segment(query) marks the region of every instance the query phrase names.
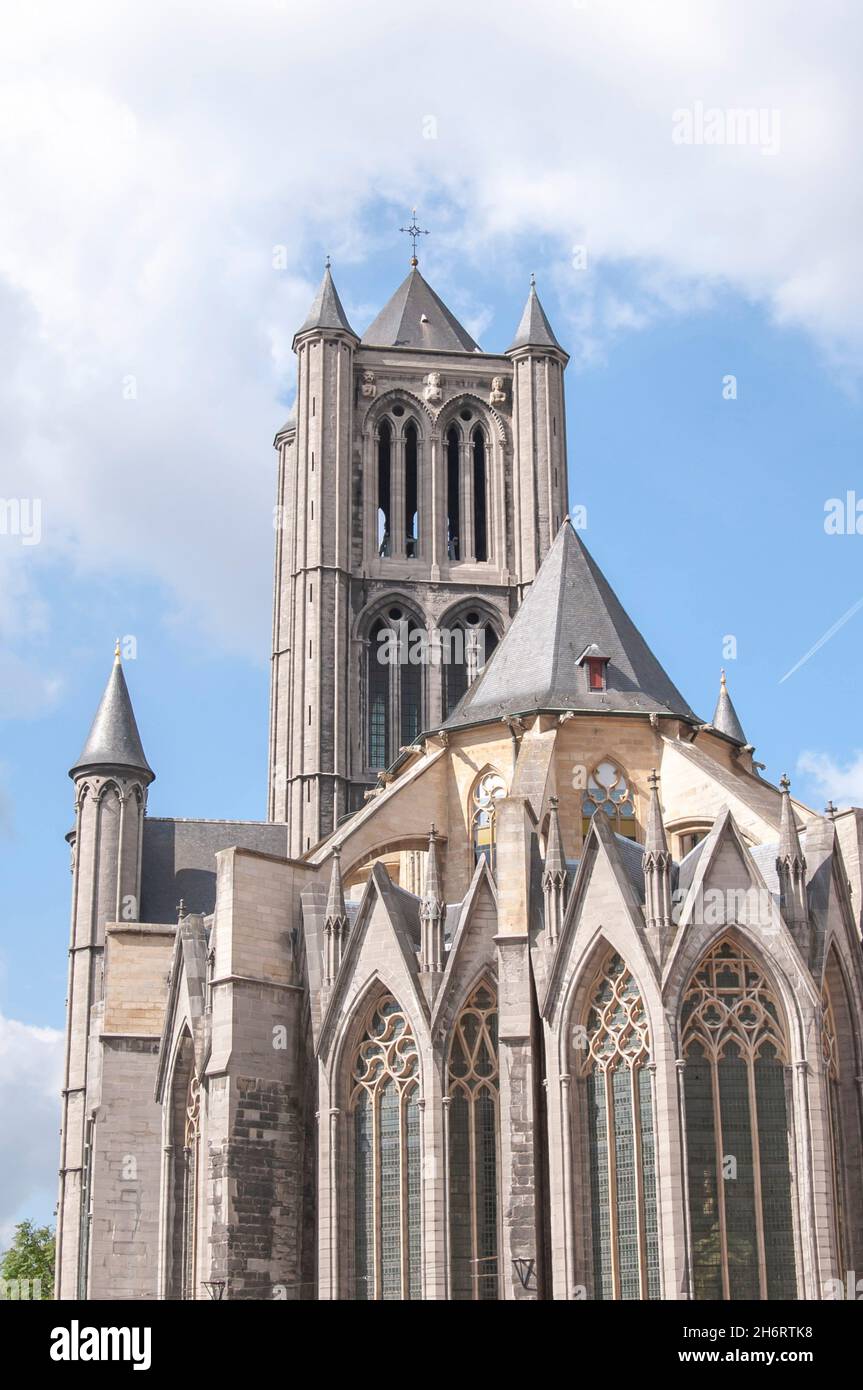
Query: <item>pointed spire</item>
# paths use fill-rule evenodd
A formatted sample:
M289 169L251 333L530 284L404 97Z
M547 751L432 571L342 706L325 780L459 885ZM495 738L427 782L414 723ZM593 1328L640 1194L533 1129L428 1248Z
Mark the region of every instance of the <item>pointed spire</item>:
M780 905L786 920L792 927L804 925L808 918L808 906L806 886L806 861L803 852L790 796L790 782L786 773L780 780L781 799L779 844L776 865L780 886Z
M537 294L535 276L531 273L529 294L514 338L506 353L510 353L527 347L545 349L551 348L565 354L553 331Z
M430 829L424 888L420 911L421 927L420 970L431 973L442 972L444 963L444 940L445 908L438 855L436 830L433 823Z
M336 978L346 943L349 926L349 921L345 902L340 863L341 850L337 844L333 851L333 859L329 890L324 923L325 941L325 985L331 986Z
M145 757L124 674L119 642L115 646L114 658L110 675L80 757L69 771L73 779L77 774L97 768L126 769L141 773L149 784L155 776Z
M327 257L324 274L307 318L295 336L294 343L302 335L308 332L324 330L345 332L356 338L357 336L348 321L335 286Z
M645 913L648 935L659 963L664 961L673 920L672 903L672 858L669 851L662 813L657 772L654 768L649 775L650 798L645 833L645 846L643 865L645 888Z
M726 675L723 668L720 679L720 690L712 721L712 727L746 748L749 744L727 689Z
M362 336L362 344L367 346L416 348L474 354L481 349L416 268L412 268L405 279Z
M556 943L562 930L567 898L567 876L566 859L559 817L557 797L550 797L549 824L542 883L545 905L545 918L549 945Z

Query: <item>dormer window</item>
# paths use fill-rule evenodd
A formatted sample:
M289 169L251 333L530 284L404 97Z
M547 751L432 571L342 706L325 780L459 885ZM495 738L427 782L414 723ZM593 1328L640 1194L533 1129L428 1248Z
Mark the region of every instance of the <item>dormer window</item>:
M576 664L585 668L588 690L592 692L604 692L607 687L606 676L609 659L596 644L590 644L579 658Z

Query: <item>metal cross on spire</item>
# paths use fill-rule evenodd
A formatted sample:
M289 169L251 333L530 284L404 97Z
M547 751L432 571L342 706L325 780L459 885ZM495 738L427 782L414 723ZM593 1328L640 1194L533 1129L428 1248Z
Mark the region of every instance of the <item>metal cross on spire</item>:
M412 244L412 256L410 262L411 267L415 268L418 264L417 255L416 255L418 239L421 235L429 235L428 229L421 229L417 223L417 211L415 207L412 211L412 222L406 227L401 227L400 232L408 234L411 238Z

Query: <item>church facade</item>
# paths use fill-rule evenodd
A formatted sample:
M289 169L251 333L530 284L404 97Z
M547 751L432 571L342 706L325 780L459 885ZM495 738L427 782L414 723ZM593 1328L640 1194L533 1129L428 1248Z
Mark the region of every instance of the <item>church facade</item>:
M408 277L362 337L350 327L329 269L299 333L296 412L275 439L278 458L268 820L257 823L149 817L146 804L152 779L118 653L89 735L74 768L73 885L57 1246L57 1289L60 1299L819 1299L845 1296L849 1272L863 1267L863 810L817 813L762 777L723 676L712 720L700 719L663 669L568 519L564 376L567 360L532 285L512 346L502 355L484 353L425 281L413 259Z

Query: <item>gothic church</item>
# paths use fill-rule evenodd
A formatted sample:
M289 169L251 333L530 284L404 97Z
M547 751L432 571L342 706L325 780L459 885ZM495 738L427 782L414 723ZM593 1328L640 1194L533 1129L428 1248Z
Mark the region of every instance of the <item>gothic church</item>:
M532 286L511 346L501 355L483 352L423 278L414 257L407 278L361 338L348 322L329 269L295 341L299 381L294 415L279 433L268 818L260 824L147 816L152 779L118 653L89 735L74 766L73 884L57 1250L58 1296L65 1299L817 1299L842 1295L847 1271L863 1268L863 958L863 810L817 813L762 777L724 680L709 723L689 708L569 522L564 377L567 359Z

